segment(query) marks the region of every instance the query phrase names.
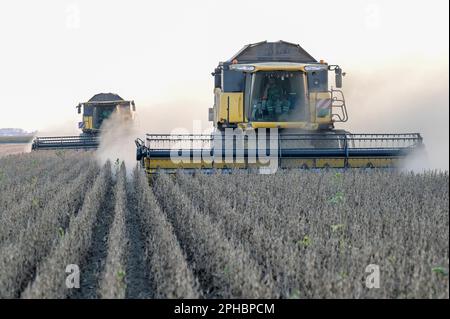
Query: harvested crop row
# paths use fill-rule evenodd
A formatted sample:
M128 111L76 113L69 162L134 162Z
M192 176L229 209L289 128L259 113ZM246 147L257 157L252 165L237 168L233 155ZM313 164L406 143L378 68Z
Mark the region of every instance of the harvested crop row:
M194 273L198 276L205 297L232 298L266 298L275 296L273 288L268 283L268 279L264 278L258 266L249 256L241 246L233 246L213 224L209 216L196 210L187 197L165 174L160 174L155 181L154 190L160 204L174 225L176 234L193 265Z
M98 168L96 163L92 162L88 169L66 187L61 189L49 203L41 211L39 220L31 224L24 230L20 232L18 239L14 242L1 247L0 252L0 268L4 270L0 275L0 296L5 297L17 297L27 280L30 280L34 272L36 265L46 256L53 246L63 235L71 216L76 214L83 201L85 194L85 189L89 187L91 178L97 174Z
M100 285L100 296L103 298L112 298L121 299L125 298L126 288L126 280L127 248L128 242L125 219L128 214L126 184L126 172L125 165L123 161L116 174L117 181L115 188L115 198L114 219L109 233L108 242L108 252L107 256L104 276Z
M92 244L93 230L96 222L98 214L105 202L109 200L106 196L112 184L111 177L111 167L109 162L107 162L95 180L94 184L91 189L87 192L80 212L76 216L72 216L69 228L57 246L54 247L48 257L38 268L36 277L34 281L22 294L22 298L65 298L71 293L65 284L67 275L65 271L68 265L78 265L81 272L81 276L83 276L83 263Z
M145 243L147 254L146 258L150 272L150 282L148 283L153 289L153 298L199 298L199 293L197 289L198 285L189 267L185 257L175 235L173 227L159 207L156 199L149 185L146 176L140 171L136 169L134 175L135 194L137 195L137 212L146 238Z

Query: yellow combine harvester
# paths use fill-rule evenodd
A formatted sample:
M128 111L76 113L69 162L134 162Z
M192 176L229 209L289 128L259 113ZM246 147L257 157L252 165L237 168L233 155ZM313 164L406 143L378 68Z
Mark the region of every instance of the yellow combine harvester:
M265 41L246 46L226 62L221 62L212 74L214 78L214 107L209 109L209 120L213 122L215 132L210 135L185 135L147 134L146 141L137 138L137 160L141 161L147 172L153 173L159 170L174 171L179 168L188 169L231 169L235 168L254 169L302 168L395 167L400 160L422 145L422 136L418 133L392 134L355 134L335 129L335 123L347 121L348 117L344 95L341 90L344 73L338 65L331 65L323 61L318 61L298 45L282 41L276 42ZM329 84L329 72L334 72L334 87Z
M120 118L127 122L133 120L136 109L134 101L129 101L122 99L119 95L111 93L100 93L95 95L88 102L79 103L76 107L80 115L82 112L82 121L78 123L78 127L83 131L79 136L38 137L33 141L32 150L70 149L96 149L99 145L99 136L103 122L113 114L119 114Z

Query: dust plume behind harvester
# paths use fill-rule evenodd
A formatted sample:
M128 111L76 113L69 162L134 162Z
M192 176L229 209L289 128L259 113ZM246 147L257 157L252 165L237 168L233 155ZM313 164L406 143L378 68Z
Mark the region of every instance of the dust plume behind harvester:
M209 120L213 122L215 132L210 135L187 135L147 134L146 141L137 138L137 160L141 161L147 172L154 173L159 169L169 171L180 169L231 169L236 168L259 169L273 166L274 161L277 168L347 168L396 167L403 158L422 146L422 136L418 133L390 134L357 134L335 129L335 123L348 121L348 117L345 99L342 90L342 78L345 74L339 66L316 60L299 45L283 41L273 42L264 41L246 46L228 60L219 64L212 74L214 78L214 106L209 109ZM330 85L329 72L334 73L334 86Z
M104 121L112 116L112 114L116 114L125 122L132 121L136 110L134 101L129 101L122 99L119 95L111 93L102 93L94 95L88 102L80 103L76 106L79 114L82 114L82 121L77 124L83 133L78 136L35 137L32 146L32 150L67 149L97 149L100 143L99 136L101 132L101 127Z

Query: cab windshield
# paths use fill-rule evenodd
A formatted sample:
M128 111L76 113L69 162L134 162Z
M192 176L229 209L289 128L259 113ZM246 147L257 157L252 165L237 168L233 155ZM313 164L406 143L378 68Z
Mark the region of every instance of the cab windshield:
M300 121L306 121L309 116L306 104L305 76L303 72L297 71L262 71L252 74L251 83L249 117L250 121L273 121L277 122Z
M115 105L103 105L101 106L95 106L94 113L94 119L95 127L98 129L102 125L103 121L110 117L111 115L114 111L116 107Z

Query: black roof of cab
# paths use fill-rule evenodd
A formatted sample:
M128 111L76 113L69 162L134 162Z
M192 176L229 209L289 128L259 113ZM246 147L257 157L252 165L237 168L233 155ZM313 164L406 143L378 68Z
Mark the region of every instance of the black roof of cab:
M244 46L241 50L228 60L227 63L231 63L236 60L240 63L274 62L312 63L316 62L318 61L299 45L281 40L277 42L270 42L264 41Z
M112 93L100 93L95 95L87 102L98 102L115 101L123 101L123 100L119 95Z

